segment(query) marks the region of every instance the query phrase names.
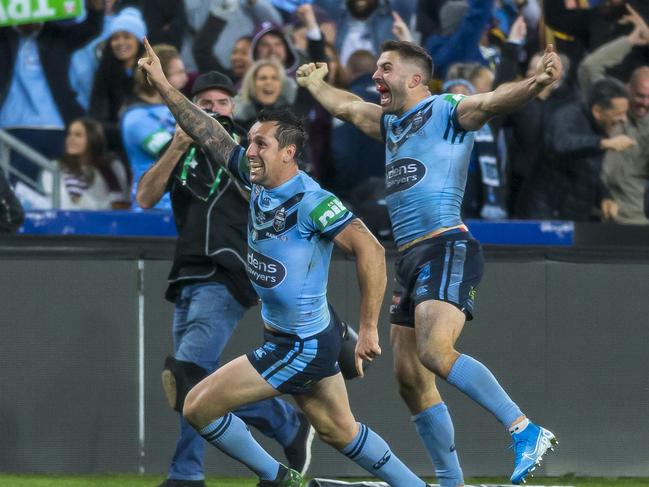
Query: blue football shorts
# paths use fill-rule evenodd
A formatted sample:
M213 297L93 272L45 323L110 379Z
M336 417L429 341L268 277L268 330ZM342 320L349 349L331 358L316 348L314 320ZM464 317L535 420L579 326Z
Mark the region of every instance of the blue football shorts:
M264 344L255 350L247 353L247 357L255 369L271 386L282 393L293 394L301 394L309 391L319 380L339 373L338 359L342 342L342 337L339 325L332 319L326 329L312 336L303 339L296 335L283 333L266 329L264 335Z
M400 253L395 264L396 268L395 286L390 309L391 323L414 328L414 310L417 305L427 300L438 300L450 303L465 313L467 320L473 319L474 303L478 285L483 275L484 259L480 243L472 237L470 233L464 231L445 234L419 242Z

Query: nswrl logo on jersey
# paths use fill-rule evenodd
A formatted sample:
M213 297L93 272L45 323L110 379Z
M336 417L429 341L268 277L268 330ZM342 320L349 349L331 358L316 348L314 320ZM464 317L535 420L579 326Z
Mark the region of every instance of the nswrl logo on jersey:
M273 222L273 227L277 232L281 232L285 228L286 216L286 211L284 207L281 207L275 214Z
M318 228L322 233L329 226L337 221L346 214L347 209L337 197L331 195L316 206L309 214L310 218L315 222Z

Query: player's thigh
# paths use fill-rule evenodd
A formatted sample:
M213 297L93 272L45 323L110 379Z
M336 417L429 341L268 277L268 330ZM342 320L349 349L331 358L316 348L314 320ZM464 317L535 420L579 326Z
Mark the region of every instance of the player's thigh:
M185 402L184 413L193 424L211 421L243 405L279 395L277 391L264 380L250 363L246 356L240 356L221 367L200 382L189 392Z
M413 414L418 413L442 400L435 383L436 376L422 364L419 358L417 349L416 334L414 328L391 324L391 341L393 348L393 356L395 375L397 379L400 394Z
M294 400L306 415L322 440L340 449L349 444L358 432L358 426L351 410L344 380L341 373L324 378L317 382L308 393L295 395Z
M434 353L447 352L454 349L455 344L463 329L466 321L465 313L459 309L456 305L444 301L434 300L429 300L419 303L415 308L415 330L419 357L425 351L430 351Z

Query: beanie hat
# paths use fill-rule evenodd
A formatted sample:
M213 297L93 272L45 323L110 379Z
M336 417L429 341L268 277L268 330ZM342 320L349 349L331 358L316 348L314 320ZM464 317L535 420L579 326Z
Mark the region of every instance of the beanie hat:
M442 36L449 36L457 31L468 10L468 4L466 0L448 0L442 7L439 12L439 16L441 31Z
M124 31L132 34L141 42L143 38L147 35L147 27L143 19L141 12L135 7L127 7L120 11L112 20L109 27L108 32L109 37L118 32Z

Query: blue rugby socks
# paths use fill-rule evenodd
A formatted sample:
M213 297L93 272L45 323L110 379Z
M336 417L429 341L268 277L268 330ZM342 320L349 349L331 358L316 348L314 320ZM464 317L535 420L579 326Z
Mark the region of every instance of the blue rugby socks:
M447 406L442 402L432 406L412 417L417 431L435 467L436 477L441 487L454 487L464 484L463 473L460 466L454 442L454 427Z
M205 440L231 457L245 464L263 480L274 480L279 472L280 464L261 447L253 437L244 422L232 413L228 413L198 431Z
M351 443L342 449L342 453L373 475L382 479L392 487L409 487L426 486L425 482L418 477L404 465L402 461L391 451L389 446L383 439L364 424L359 423L360 428L358 433Z
M513 402L493 375L483 364L469 356L461 354L452 367L446 380L493 414L505 427L509 428L513 422L523 414L518 406Z

